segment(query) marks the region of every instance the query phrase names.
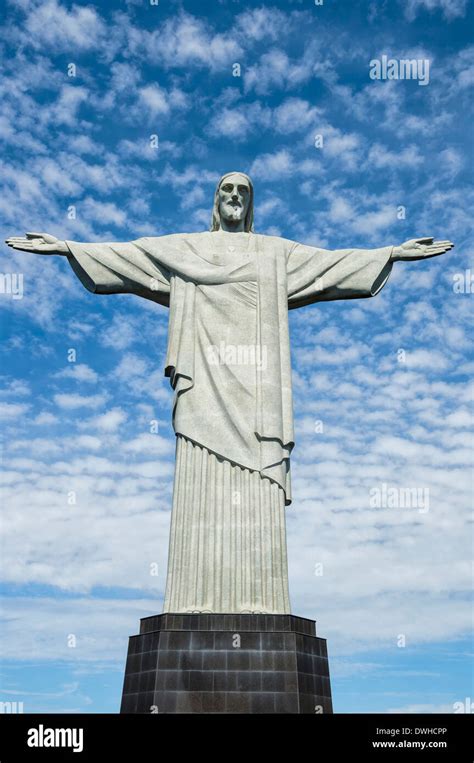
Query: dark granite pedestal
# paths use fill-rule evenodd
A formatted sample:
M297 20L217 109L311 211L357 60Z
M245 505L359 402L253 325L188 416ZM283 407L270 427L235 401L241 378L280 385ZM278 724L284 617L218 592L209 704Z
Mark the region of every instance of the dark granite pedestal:
M291 615L227 614L164 614L141 619L140 634L130 637L121 708L122 713L332 713L332 706L326 640L316 637L315 622Z

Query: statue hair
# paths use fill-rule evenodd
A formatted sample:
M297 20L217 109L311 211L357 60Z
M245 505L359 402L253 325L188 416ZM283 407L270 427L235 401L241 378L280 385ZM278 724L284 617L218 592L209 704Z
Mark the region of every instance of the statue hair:
M250 178L245 173L239 172L228 172L220 178L215 192L211 226L211 232L220 230L221 226L219 207L219 190L225 179L232 175L240 175L248 181L250 190L249 199L249 204L244 223L244 228L246 232L253 232L254 228L254 195L253 184Z

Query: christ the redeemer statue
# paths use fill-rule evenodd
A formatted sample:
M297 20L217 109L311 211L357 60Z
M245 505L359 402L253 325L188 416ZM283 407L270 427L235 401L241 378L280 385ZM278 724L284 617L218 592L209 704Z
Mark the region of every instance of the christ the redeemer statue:
M253 184L247 175L235 172L222 176L216 191L210 232L146 237L127 243L78 243L35 232L6 240L12 248L39 254L65 254L78 278L89 291L100 294L132 293L170 308L166 372L174 391L173 424L177 439L173 503L164 612L290 613L286 545L285 506L291 502L290 457L294 445L288 310L323 301L371 297L378 293L387 281L394 261L426 259L452 249L452 243L425 238L375 249L346 249L330 251L253 232Z

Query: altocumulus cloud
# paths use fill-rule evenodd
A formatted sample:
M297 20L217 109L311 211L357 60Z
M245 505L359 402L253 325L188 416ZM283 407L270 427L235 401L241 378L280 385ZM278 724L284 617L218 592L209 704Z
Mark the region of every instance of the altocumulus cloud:
M71 240L125 241L142 236L203 229L208 225L214 184L221 173L235 167L252 173L256 184L256 230L331 248L387 245L425 234L454 240L458 247L444 259L395 267L388 286L375 300L316 305L291 314L297 444L294 455L294 502L287 512L292 604L294 613L317 618L334 662L336 710L449 710L469 689L440 665L440 653L460 665L470 624L469 585L469 380L473 368L469 338L473 293L453 290L453 280L472 268L472 191L468 175L468 90L474 68L465 0L413 0L376 7L349 3L343 20L331 4L311 8L279 2L248 10L212 3L212 11L159 6L110 8L87 3L11 2L2 28L7 64L0 91L0 135L7 157L0 165L0 207L6 235L40 229ZM33 709L117 710L101 697L104 671L116 679L112 693L120 694L127 635L136 631L138 618L160 610L164 588L172 487L174 441L170 423L172 396L163 374L167 324L166 309L131 296L95 297L82 288L63 261L4 251L2 272L24 274L23 300L0 295L10 379L5 379L0 412L6 435L2 495L5 504L3 577L9 616L2 641L6 667L5 692L18 690ZM395 58L417 55L433 60L429 84L369 80L369 61L385 51ZM427 490L428 506L371 506L373 490ZM32 675L25 657L46 666ZM393 681L399 700L383 693ZM76 634L77 647L67 648L67 634ZM409 687L396 684L401 675L411 675ZM75 349L76 363L68 362L68 350ZM385 675L383 691L374 679ZM401 633L407 648L396 647Z

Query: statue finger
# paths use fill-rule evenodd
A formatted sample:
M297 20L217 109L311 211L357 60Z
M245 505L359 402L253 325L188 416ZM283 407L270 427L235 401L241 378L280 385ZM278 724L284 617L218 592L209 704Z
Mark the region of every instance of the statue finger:
M433 246L439 247L443 246L447 248L453 248L454 244L451 242L447 240L446 241L442 240L444 241L435 241L433 242Z
M448 246L444 244L440 245L434 245L430 247L426 247L428 251L446 251L450 250L453 246Z
M445 249L440 250L427 252L423 257L423 259L428 259L430 258L439 256L445 253Z

